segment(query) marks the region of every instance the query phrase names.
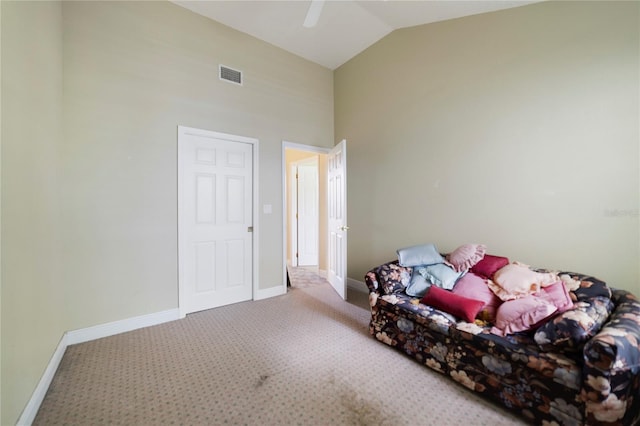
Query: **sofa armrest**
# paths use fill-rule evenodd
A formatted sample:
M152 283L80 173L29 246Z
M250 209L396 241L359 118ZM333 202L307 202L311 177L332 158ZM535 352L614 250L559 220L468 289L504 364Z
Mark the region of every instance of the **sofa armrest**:
M365 276L365 280L370 292L376 292L382 295L386 295L404 291L411 279L413 268L400 266L398 261L395 260L384 263L368 272Z
M586 405L587 423L622 424L636 424L640 419L640 400L637 396L640 392L640 300L628 291L614 289L612 297L615 307L608 321L596 335L585 344L583 351L584 361L582 397Z
M615 304L615 308L608 320L597 334L585 344L584 353L586 364L593 368L604 371L608 371L640 367L640 300L630 293L623 290L614 290L612 299Z
M365 278L365 283L370 293L374 293L383 294L381 287L378 281L378 277L377 270L379 268L375 268L366 273Z

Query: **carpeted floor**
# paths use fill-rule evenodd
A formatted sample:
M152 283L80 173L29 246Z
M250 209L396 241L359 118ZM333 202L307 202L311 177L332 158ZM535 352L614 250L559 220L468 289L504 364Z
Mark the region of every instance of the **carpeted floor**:
M525 424L497 406L489 403L451 380L423 366L372 338L368 332L369 313L366 293L350 292L346 304L323 279L303 284L292 275L292 285L287 294L266 300L246 302L192 314L184 319L68 347L33 425L226 425L504 425Z
M326 279L321 276L318 267L310 266L306 266L296 267L288 266L287 269L292 287L297 288L303 288L323 284L327 282Z

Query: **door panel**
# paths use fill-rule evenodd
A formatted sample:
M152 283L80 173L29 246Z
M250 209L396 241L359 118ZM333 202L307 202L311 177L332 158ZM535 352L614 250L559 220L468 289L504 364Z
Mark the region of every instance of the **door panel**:
M194 244L195 252L195 290L196 294L213 291L215 283L216 259L216 242L203 242Z
M209 174L196 174L196 223L202 225L215 223L215 196L216 176Z
M227 269L228 287L242 286L244 283L244 277L242 273L244 264L244 259L245 245L243 240L240 239L236 240L230 240L226 241Z
M234 177L226 176L226 190L227 200L226 204L227 208L226 215L228 223L242 223L244 218L244 213L246 209L244 203L247 198L245 192L246 183L244 177Z

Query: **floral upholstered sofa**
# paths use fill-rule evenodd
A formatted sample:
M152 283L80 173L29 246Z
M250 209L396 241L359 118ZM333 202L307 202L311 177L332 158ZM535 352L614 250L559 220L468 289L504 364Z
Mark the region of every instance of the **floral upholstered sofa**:
M448 263L451 254L433 259L406 261L398 250L399 258L372 269L365 276L371 310L370 333L376 338L480 394L503 405L533 424L556 425L640 425L640 300L628 291L613 288L593 277L578 273L536 269L476 250L475 258L460 265ZM528 293L499 299L499 270L516 265L528 268L522 271L547 283L530 287ZM442 272L449 268L455 272L453 281L425 273L427 262L434 262ZM554 278L558 294L563 293L571 299L551 302L543 290L549 289Z

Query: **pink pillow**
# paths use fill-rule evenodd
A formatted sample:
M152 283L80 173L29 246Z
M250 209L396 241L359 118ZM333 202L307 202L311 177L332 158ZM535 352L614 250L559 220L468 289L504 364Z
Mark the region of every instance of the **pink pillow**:
M460 296L448 291L435 286L431 286L425 296L421 299L421 303L428 305L461 318L468 322L473 322L477 314L484 304L484 302Z
M457 272L461 272L466 271L479 262L484 257L486 250L486 246L479 244L465 244L455 249L452 253L451 253L446 256L446 260L453 268Z
M502 301L490 290L485 279L471 272L467 272L463 277L459 279L452 291L453 293L463 297L482 301L484 304L479 313L477 314L481 319L493 322L495 321L496 310Z
M497 311L495 325L491 330L492 333L502 336L522 331L526 331L534 328L557 311L557 308L542 298L531 295L517 299L508 301L501 304Z
M509 259L505 257L496 256L485 254L483 258L476 264L472 268L471 266L471 271L483 277L490 279L496 271L505 266L509 264Z
M573 307L573 302L563 282L559 281L543 288L539 295L541 297L553 305L557 308L556 314L562 313Z

